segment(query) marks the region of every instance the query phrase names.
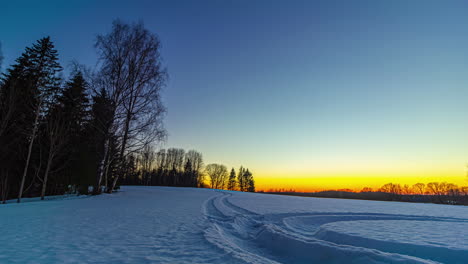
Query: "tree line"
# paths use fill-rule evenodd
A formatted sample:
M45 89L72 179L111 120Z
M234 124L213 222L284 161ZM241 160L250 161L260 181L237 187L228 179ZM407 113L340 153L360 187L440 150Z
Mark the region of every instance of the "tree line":
M180 149L171 149L154 152L151 147L167 138L163 120L166 110L161 100L161 90L166 84L168 74L162 63L160 52L161 46L159 38L144 27L142 23L128 24L116 20L107 34L98 35L94 44L98 59L95 70L75 63L66 78L59 60L59 53L50 37L41 38L29 47L5 70L0 79L0 202L15 198L19 203L23 197L42 197L70 193L91 194L111 193L123 184L182 186L202 187L204 183L204 174L201 154L195 151L184 152ZM214 188L227 188L224 172L215 175L209 173L212 166L208 165L207 172ZM247 184L254 181L250 173L242 171L242 190L254 190ZM0 55L0 67L4 57Z
M459 186L453 183L441 182L430 182L426 184L422 183L418 183L411 185L405 184L403 185L391 183L384 184L377 192L385 193L390 195L392 200L401 201L420 201L447 204L461 204L468 205L468 186ZM362 188L361 192L372 192L372 188Z
M364 187L358 192L348 189L329 190L316 192L296 192L295 190L277 189L270 189L265 193L303 196L334 198L357 199L371 200L388 201L417 202L462 205L468 205L468 186L459 186L453 183L441 182L430 182L428 183L418 183L411 185L406 184L388 183L376 189L369 187Z
M213 163L204 166L203 155L199 152L195 150L184 151L184 149L176 148L162 149L156 152L151 146L147 146L142 150L129 156L126 162L126 170L121 183L125 185L167 186L194 187L218 189L234 190L250 192L255 192L255 183L253 175L249 170L241 166L237 174L234 168L228 173L227 167L221 164Z

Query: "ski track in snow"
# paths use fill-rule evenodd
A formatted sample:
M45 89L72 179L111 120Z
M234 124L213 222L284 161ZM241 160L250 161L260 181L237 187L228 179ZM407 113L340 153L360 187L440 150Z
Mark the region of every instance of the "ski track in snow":
M234 192L219 191L219 195L209 199L204 204L202 209L211 226L205 230L205 238L229 254L248 263L430 263L467 263L468 258L467 237L458 247L451 244L461 242L453 239L447 242L447 238L457 232L457 227L466 229L468 225L468 220L455 218L373 213L336 213L326 212L265 214L261 215L235 205L228 200ZM409 227L404 231L411 235L411 229L425 224L440 229L438 234L428 234L422 237L426 241L420 241L420 234L412 241L398 232L392 233L380 230L388 230L388 225L394 225L399 228L399 223ZM359 230L368 230L360 235ZM453 231L450 235L449 229ZM374 234L369 237L369 233Z

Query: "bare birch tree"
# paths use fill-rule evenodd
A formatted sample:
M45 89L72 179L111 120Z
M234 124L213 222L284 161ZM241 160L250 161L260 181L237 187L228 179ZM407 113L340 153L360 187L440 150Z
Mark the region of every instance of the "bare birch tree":
M160 53L160 42L157 36L145 29L142 23L129 25L116 20L110 34L98 36L96 44L101 61L100 82L107 90L114 104L113 124L117 129L117 134L120 140L119 161L119 168L108 191L112 192L124 170L125 156L139 150L150 143L162 140L165 136L165 131L162 124L162 120L165 110L160 98L160 92L167 78L166 70L162 68Z

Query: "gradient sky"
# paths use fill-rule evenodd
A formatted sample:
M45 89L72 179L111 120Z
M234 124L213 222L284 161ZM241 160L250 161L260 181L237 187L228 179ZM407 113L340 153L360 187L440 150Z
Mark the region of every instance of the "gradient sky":
M24 48L43 36L50 35L60 53L62 64L66 66L74 59L83 64L95 66L96 57L93 45L96 35L108 32L115 17L128 22L142 20L149 29L159 35L163 45L162 54L170 75L163 97L169 111L166 120L169 137L164 146L198 150L203 153L206 163L216 162L237 168L241 164L253 170L260 188L281 187L309 190L314 189L375 187L387 182L413 183L437 180L466 185L465 167L468 156L468 3L463 1L150 1L0 1L0 38L5 59L3 69L17 57Z

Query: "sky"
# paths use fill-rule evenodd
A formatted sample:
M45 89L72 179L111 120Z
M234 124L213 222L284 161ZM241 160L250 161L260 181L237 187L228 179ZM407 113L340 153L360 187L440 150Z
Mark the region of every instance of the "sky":
M468 159L468 4L464 1L262 1L258 0L218 1L93 1L89 0L51 1L12 1L0 0L0 40L4 57L3 70L28 46L43 36L50 35L60 53L61 63L66 67L74 60L91 67L96 67L96 53L93 45L97 35L109 32L113 20L118 18L126 22L143 21L147 28L158 35L162 43L161 53L170 78L163 92L163 99L168 109L165 123L169 136L163 146L198 150L204 154L205 163L221 163L237 169L242 164L254 173L258 189L291 188L302 191L343 188L359 189L365 186L376 187L388 182L409 183L436 181L447 181L467 186L466 167Z

